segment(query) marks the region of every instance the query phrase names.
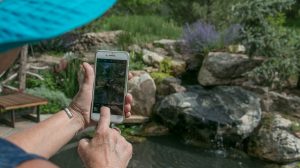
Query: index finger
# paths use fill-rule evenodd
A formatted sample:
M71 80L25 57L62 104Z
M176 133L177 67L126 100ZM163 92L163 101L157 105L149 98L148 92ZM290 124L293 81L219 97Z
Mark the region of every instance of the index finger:
M98 131L109 128L110 122L110 109L107 107L103 107L105 106L101 107L100 114L100 119L99 119L97 131Z

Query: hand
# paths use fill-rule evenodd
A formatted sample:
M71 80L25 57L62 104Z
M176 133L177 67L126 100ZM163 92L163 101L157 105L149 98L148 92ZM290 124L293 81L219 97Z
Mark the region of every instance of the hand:
M95 77L94 69L91 65L87 63L83 63L82 66L84 77L83 82L80 82L80 88L77 94L73 100L70 107L74 110L71 105L73 105L77 106L80 110L76 110L76 111L80 111L83 117L85 124L84 123L84 128L88 127L89 126L94 125L98 122L92 122L90 118L90 115L93 90L93 85ZM131 95L127 94L125 98L125 103L124 110L125 116L126 118L130 117L131 113L130 113L132 101L133 100ZM132 78L132 74L129 74L128 79Z
M109 127L110 123L110 109L106 107L102 107L101 110L100 118L96 132L94 138L90 140L86 139L82 139L79 143L78 150L79 155L84 163L85 167L90 168L126 168L132 156L132 145L126 141L124 137L122 137L118 131Z

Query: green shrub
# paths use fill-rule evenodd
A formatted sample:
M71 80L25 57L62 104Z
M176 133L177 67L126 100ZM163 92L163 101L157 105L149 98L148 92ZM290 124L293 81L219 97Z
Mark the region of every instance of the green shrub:
M165 59L161 62L160 63L159 68L159 72L166 73L166 74L170 74L172 71L172 62L171 64L172 59L170 58L163 58Z
M281 35L281 33L277 26L279 25L274 26L274 21L269 17L278 17L282 11L290 8L295 1L293 0L271 0L267 1L261 0L246 0L245 2L237 4L234 8L234 12L235 20L240 23L243 27L241 38L241 40L246 47L248 54L251 56L255 55L272 56L276 55L281 48L281 41L284 41L285 35Z
M171 77L174 77L172 76L168 73L158 72L153 72L150 74L151 76L154 80L156 84L157 84L161 83L163 79Z
M222 0L184 0L186 1L180 0L164 0L163 2L167 7L168 14L170 18L174 19L177 22L181 24L192 23L197 21L200 20L217 26L217 28L222 28L230 26L232 24L231 20L232 12L232 6L237 3L239 2L243 2L245 0L232 0L228 1Z
M67 106L68 106L71 101L71 100L67 98L63 92L51 90L43 86L39 87L30 89L27 89L26 92L33 95L45 98L50 102L48 104L41 107L41 112L44 113L55 113Z
M143 61L142 56L143 55L138 53L132 52L131 51L130 55L129 70L140 70L144 69L145 65L146 66Z
M105 30L107 31L116 30L123 30L128 33L122 36L118 43L124 44L124 41L129 41L130 43L141 44L164 38L168 38L175 39L179 38L182 30L173 21L169 21L160 16L152 15L130 15L122 16L112 15L102 20L98 20L83 28L81 31L88 32L94 31L97 32Z
M79 89L78 76L78 74L81 68L80 67L80 66L82 62L81 60L75 57L69 56L71 57L66 59L69 59L68 62L67 68L63 71L62 71L57 74L53 74L56 75L56 82L58 86L57 90L58 89L63 91L67 97L72 98L76 95Z
M162 0L119 0L113 10L114 13L121 14L127 13L130 14L144 14L155 13L158 9Z
M248 0L235 6L235 15L236 19L243 27L240 40L246 47L247 53L251 56L256 55L268 57L267 61L262 66L255 69L249 75L261 83L259 84L270 86L275 89L281 89L287 86L288 80L290 77L299 74L299 68L300 64L298 54L300 50L299 39L299 33L283 27L285 20L284 10L288 10L295 2L294 0L271 0L267 1L261 0Z

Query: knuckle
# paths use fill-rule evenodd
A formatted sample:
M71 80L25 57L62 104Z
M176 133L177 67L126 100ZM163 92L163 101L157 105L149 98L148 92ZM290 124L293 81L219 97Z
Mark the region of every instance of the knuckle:
M132 154L133 150L132 144L128 142L127 143L127 148L126 149L128 153Z

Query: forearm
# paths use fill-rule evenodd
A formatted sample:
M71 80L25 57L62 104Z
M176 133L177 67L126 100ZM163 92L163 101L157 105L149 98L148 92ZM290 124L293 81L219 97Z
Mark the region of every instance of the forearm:
M36 125L31 128L18 133L12 135L7 138L10 141L14 143L26 151L32 153L48 158L54 154L74 136L76 132L82 128L84 123L83 123L81 118L77 115L70 119L65 113L64 111L60 111L48 119Z

